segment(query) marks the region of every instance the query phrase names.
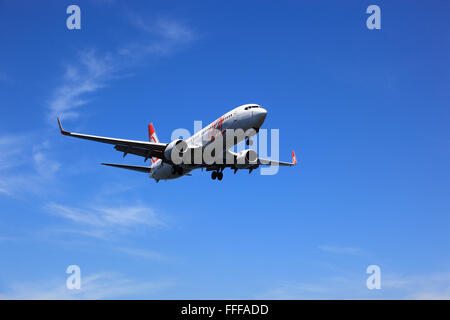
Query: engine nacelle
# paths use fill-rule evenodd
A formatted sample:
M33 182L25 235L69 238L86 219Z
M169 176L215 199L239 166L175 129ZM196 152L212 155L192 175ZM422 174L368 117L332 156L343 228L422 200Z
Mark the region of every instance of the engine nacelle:
M170 159L174 164L180 164L183 162L183 158L184 154L188 149L187 143L183 140L181 139L177 139L172 141L172 142L168 144L164 151L164 156L166 159Z
M237 154L235 163L235 167L239 169L245 169L250 168L258 164L258 156L257 152L252 149L247 149Z

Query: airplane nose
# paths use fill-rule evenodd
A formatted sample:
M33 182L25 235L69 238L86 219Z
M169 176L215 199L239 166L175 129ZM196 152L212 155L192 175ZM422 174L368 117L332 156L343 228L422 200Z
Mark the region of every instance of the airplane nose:
M265 120L267 114L267 110L266 110L263 108L258 108L256 112L255 111L253 112L257 114L254 114L254 115L256 119L257 125L258 128L262 126L262 125Z

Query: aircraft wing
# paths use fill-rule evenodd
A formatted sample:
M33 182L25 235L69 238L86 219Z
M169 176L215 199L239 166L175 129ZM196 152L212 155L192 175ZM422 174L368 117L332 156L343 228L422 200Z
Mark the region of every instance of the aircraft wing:
M296 152L292 151L292 162L274 161L276 160L265 159L259 158L258 161L259 165L279 166L293 166L297 164L295 153Z
M296 164L288 162L276 161L268 159L259 159L259 165L277 166L293 166Z
M293 152L292 150L292 162L286 162L268 159L258 158L258 162L253 165L245 169L250 169L252 170L256 168L261 165L276 166L294 166L298 163L297 162L294 150ZM207 171L218 170L222 168L227 168L236 169L236 167L234 163L229 164L225 163L224 164L220 164L202 165L200 167L206 168Z
M167 145L166 143L157 143L141 141L130 140L113 138L90 135L70 132L63 130L59 117L58 119L58 123L61 133L61 134L77 138L115 145L114 147L117 151L124 152L124 156L129 153L141 156L146 158L156 157L164 160L164 151Z

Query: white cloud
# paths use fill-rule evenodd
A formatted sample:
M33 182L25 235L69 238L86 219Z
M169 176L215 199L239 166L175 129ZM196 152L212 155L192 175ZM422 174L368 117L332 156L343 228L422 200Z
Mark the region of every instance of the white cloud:
M24 143L26 143L27 139L24 135L14 135L16 136L8 135L4 136L0 136L0 150L1 148L0 157L0 171L15 167L21 165L24 161L25 156L23 148Z
M18 283L10 285L8 291L0 294L5 299L54 299L59 300L82 299L108 299L135 298L141 295L146 298L150 298L156 293L174 285L174 281L158 281L154 282L144 281L137 281L116 273L106 272L84 276L81 269L81 289L77 290L70 290L66 288L66 278L55 279L33 283Z
M44 207L48 212L54 215L69 221L76 225L77 229L58 229L59 232L74 233L106 240L119 233L127 233L138 228L152 228L165 227L166 225L151 207L143 205L121 206L101 206L95 205L81 208L68 206L55 203L49 203Z
M131 19L132 23L140 30L154 37L150 40L141 46L140 50L141 54L169 54L181 47L195 40L196 36L192 29L178 21L171 19L161 17L149 23L147 20L145 20L138 16L134 15ZM131 50L124 50L123 52L131 53Z
M116 226L125 227L130 227L136 225L160 226L164 224L156 215L152 208L144 206L102 207L80 208L61 205L54 203L47 204L47 209L53 214L66 219L79 223L90 225L97 227L112 227Z
M40 193L45 192L48 188L43 187L48 185L49 181L58 170L60 166L59 162L52 160L49 154L51 148L48 142L42 142L36 143L32 134L18 134L14 136L8 135L0 136L0 148L2 151L0 155L0 193L4 195L13 196L19 196L27 192L36 193ZM30 163L30 156L32 160Z
M66 119L78 117L77 109L88 102L88 95L105 86L107 81L112 77L115 70L114 61L110 56L106 55L102 57L98 56L93 50L89 51L84 51L79 53L79 58L76 65L66 65L65 72L61 85L54 90L53 96L49 104L49 121L54 121L58 115Z
M194 35L191 29L177 21L166 19L159 18L156 23L155 28L156 32L161 35L165 38L173 42L180 43L184 43L192 41L194 39Z
M189 43L195 39L194 34L191 29L177 21L168 19L159 18L150 24L138 16L134 15L131 21L138 29L151 36L149 39L142 42L124 46L115 53L99 54L93 50L85 51L81 51L76 62L65 66L65 72L60 85L54 91L49 104L48 120L52 123L57 116L67 119L79 117L79 108L88 103L91 94L104 87L114 78L116 78L119 72L134 66L138 63L154 55L168 54L179 48L181 45Z
M53 176L60 169L61 165L60 163L54 160L49 157L48 153L51 148L51 145L48 140L47 140L33 146L32 151L32 156L34 163L36 171L41 175L39 176L48 178Z
M450 273L433 273L421 275L417 275L401 276L384 272L382 267L381 280L381 290L369 290L366 285L366 280L369 275L363 273L341 276L328 276L305 282L299 281L285 281L262 293L255 295L255 299L450 299Z
M146 63L150 57L155 57L166 56L176 52L185 47L197 39L197 34L188 26L177 20L160 17L152 20L144 19L136 15L130 15L130 22L144 35L139 42L135 42L124 46L118 51L119 55L125 57L133 63Z
M391 290L395 290L403 293L403 294L406 299L450 299L450 272L443 272L441 273L436 273L420 275L388 275L382 278L382 287Z

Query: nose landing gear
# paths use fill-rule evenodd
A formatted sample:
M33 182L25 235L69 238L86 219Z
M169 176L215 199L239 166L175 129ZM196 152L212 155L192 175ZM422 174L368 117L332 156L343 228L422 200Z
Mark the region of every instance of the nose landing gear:
M221 181L223 178L223 173L220 171L214 171L211 173L211 177L214 181L217 177L217 180Z

